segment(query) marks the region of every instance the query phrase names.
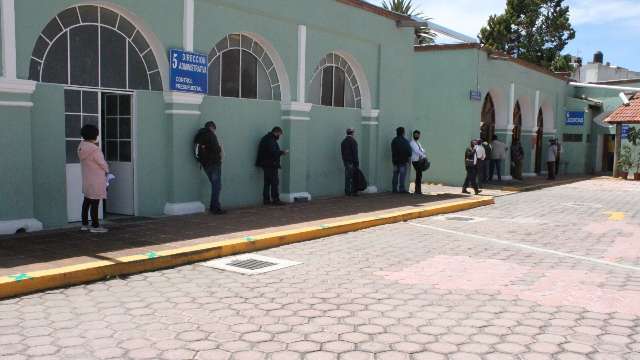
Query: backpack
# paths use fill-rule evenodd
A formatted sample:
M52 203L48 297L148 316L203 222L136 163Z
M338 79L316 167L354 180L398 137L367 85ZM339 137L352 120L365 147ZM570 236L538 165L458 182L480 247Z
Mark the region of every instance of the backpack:
M211 158L210 153L208 148L210 144L208 134L209 130L203 128L198 131L194 138L194 156L196 160L201 164L201 166L205 167L211 162Z

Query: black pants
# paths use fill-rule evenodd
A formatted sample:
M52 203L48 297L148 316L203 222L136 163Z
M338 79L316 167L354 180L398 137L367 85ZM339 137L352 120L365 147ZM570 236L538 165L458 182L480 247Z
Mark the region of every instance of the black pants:
M547 162L548 175L548 179L551 180L555 179L556 163L557 162Z
M99 209L100 199L90 199L85 197L83 202L82 209L82 225L87 227L89 223L88 220L89 216L89 212L91 212L92 227L96 228L99 227Z
M414 190L415 194L421 194L422 192L421 188L422 182L423 171L422 168L422 162L418 161L419 162L412 162L413 166L416 173L415 182L415 188Z
M279 186L279 177L278 168L268 167L270 168L263 168L264 172L264 176L263 199L264 203L276 202L280 201Z
M345 196L349 196L357 194L355 183L355 177L356 167L354 163L346 162L344 163L345 171Z
M476 166L469 166L467 167L466 168L466 178L463 186L463 190L465 190L471 185L476 193L479 191L477 183L477 173L478 167Z

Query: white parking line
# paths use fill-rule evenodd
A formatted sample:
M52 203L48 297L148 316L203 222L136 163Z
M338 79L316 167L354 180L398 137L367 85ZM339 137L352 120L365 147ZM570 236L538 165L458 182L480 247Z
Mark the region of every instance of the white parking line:
M451 230L428 225L420 224L412 222L408 222L408 224L418 227L424 228L446 233L487 241L503 245L520 248L526 250L551 254L562 257L566 257L599 264L609 266L620 268L628 270L640 271L640 267L622 264L604 260L572 254L554 250L547 249L529 245L503 240L488 237Z

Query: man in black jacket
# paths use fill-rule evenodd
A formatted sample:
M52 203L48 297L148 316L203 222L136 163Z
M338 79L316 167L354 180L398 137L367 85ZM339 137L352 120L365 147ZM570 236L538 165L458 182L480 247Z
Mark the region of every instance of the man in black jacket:
M358 144L354 137L355 130L351 128L346 130L346 136L341 145L341 150L342 158L345 169L345 192L346 196L357 196L357 192L355 184L355 178L356 172L359 167Z
M221 183L222 148L218 140L216 133L216 126L213 121L209 121L205 125L197 134L194 141L196 148L196 157L200 163L202 168L208 177L211 184L211 197L209 210L212 214L221 215L227 213L221 207L220 203Z
M406 176L412 153L411 145L408 140L404 137L405 133L404 127L399 127L395 130L397 135L393 140L391 144L392 158L393 165L394 167L392 183L392 189L393 193L398 193L407 194L406 185Z
M263 201L265 205L284 205L279 196L279 176L278 171L281 167L280 162L280 157L289 153L287 150L281 150L279 146L278 141L283 134L282 128L278 127L274 127L271 132L267 133L260 141L257 157L256 166L261 167L264 171Z

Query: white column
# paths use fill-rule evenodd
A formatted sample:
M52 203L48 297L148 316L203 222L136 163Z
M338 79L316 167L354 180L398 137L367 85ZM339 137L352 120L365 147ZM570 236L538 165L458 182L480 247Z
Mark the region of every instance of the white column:
M534 104L533 115L534 123L533 128L537 128L538 112L539 114L540 106L540 92L538 89L535 94L535 100Z
M303 104L306 100L306 51L307 33L307 29L305 25L298 25L298 58L297 81L297 101Z
M189 51L194 51L194 15L195 9L194 0L184 0L183 28L183 46L184 50Z
M14 0L2 0L1 4L2 48L2 76L11 80L16 79L16 48L15 25L15 5Z
M508 124L507 129L512 128L514 119L515 97L515 83L511 83L510 87L509 98L509 108L507 112L508 120Z

